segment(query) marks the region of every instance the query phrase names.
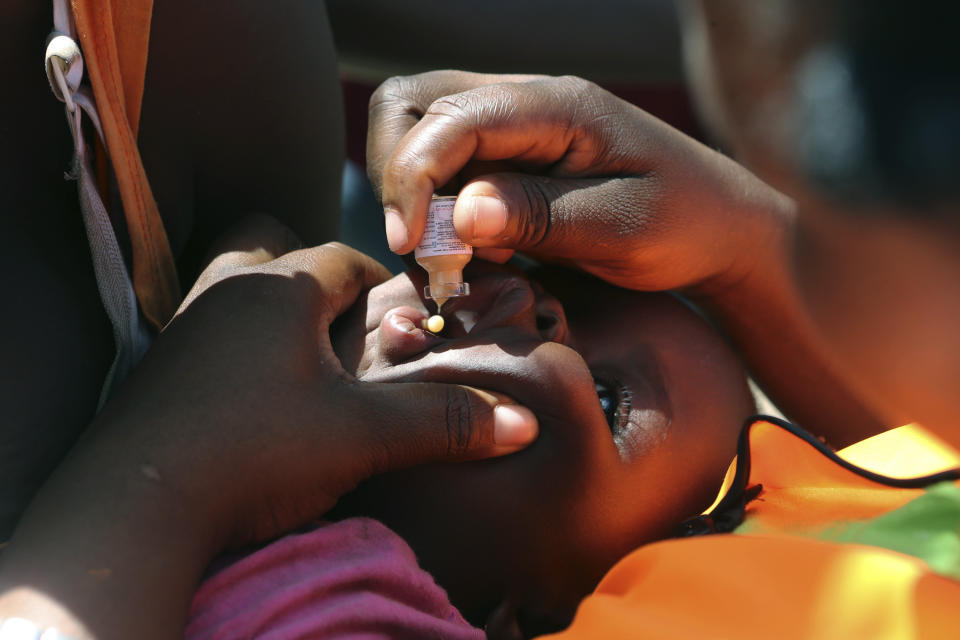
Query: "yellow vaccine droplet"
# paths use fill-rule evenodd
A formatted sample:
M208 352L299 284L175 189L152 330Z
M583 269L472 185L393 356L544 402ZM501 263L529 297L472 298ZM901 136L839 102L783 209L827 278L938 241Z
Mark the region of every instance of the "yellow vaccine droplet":
M439 315L435 315L430 317L426 320L426 329L432 333L440 333L443 329L445 325L445 322L443 317Z

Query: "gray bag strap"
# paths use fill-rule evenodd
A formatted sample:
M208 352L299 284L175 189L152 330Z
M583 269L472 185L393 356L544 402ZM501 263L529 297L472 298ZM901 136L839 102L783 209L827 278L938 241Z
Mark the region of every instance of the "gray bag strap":
M73 168L64 177L77 181L79 200L101 300L112 326L115 344L115 357L101 389L98 410L104 405L112 392L141 359L152 341L152 335L138 308L135 292L109 216L97 187L83 133L83 115L87 114L102 140L103 136L93 98L88 89L80 86L83 74L83 62L67 0L54 0L54 30L49 37L45 58L45 65L49 82L55 96L65 104L65 112L74 143Z

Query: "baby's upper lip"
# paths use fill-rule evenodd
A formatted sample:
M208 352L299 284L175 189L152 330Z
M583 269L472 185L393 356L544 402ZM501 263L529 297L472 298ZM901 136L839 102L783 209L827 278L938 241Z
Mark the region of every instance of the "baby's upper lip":
M505 290L520 289L531 289L529 281L522 276L507 272L498 271L484 273L473 277L470 282L471 292L469 296L450 299L447 304L452 308L461 309L470 309L485 313L491 310L498 297L502 295Z
M495 327L515 327L521 335L532 338L543 339L538 328L538 309L546 303L562 316L562 307L558 302L524 276L507 271L486 271L474 276L471 285L471 296L450 300L444 308L444 315L455 316L457 311L467 311L476 313L476 322L471 332L482 332Z
M532 287L529 279L493 265L470 274L471 296L449 299L442 309L448 325L439 335L424 342L421 351L410 354L405 361L364 374L362 379L369 380L434 379L438 381L461 381L443 378L449 374L458 378L471 377L464 383L476 384L484 378L495 379L502 375L529 377L529 373L519 371L527 368L527 363L516 360L518 354L535 349L543 340L537 329L537 297L549 295ZM464 331L455 315L457 311L476 312L476 323L470 332ZM442 372L435 377L429 370L437 366ZM417 289L419 274L410 274ZM481 380L474 380L471 371L482 374ZM498 363L504 366L490 366Z
M399 351L393 351L400 359L374 357L372 361L381 364L361 373L362 380L405 378L414 366L408 363L437 360L426 356L432 352L461 352L464 362L483 345L498 350L501 356L488 351L487 357L498 359L505 353L517 353L517 344L528 343L535 346L545 340L538 326L538 308L543 307L544 313L550 315L551 328L548 339L558 342L556 335L566 336L565 318L559 302L524 276L495 265L484 265L470 274L471 296L449 299L442 310L447 326L437 335L425 333L410 341L391 333L384 334L386 327L380 326L379 350L397 338L403 343ZM381 325L389 314L411 315L413 310L403 311L403 306L373 312L381 317ZM475 322L468 332L461 322L457 312L475 313ZM414 271L407 274L415 289L419 289L423 274ZM387 297L384 302L395 304L402 301L402 296ZM415 326L420 326L421 318L410 318Z
M437 337L428 335L417 351L411 351L402 360L387 364L383 361L361 374L363 381L386 382L415 381L463 384L515 396L519 387L529 388L528 397L549 397L582 375L585 389L596 396L588 368L579 354L543 338L537 326L537 307L546 304L563 316L559 303L523 276L501 269L490 268L470 274L471 296L449 300L442 309L448 325ZM455 316L457 310L476 312L476 325L469 333L463 330ZM412 273L413 286L419 288L419 274Z

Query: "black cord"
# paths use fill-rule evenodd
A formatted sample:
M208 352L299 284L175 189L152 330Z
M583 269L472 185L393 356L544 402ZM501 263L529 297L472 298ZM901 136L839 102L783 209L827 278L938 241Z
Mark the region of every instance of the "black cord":
M763 485L747 486L751 467L749 434L752 427L760 422L766 422L778 427L805 442L834 463L859 476L876 483L890 487L910 489L921 488L943 481L955 481L960 479L960 469L954 469L923 476L910 478L895 478L876 473L853 464L842 458L831 448L804 429L779 418L765 415L756 415L746 420L738 438L737 449L737 465L731 486L725 495L710 513L691 518L683 522L675 532L675 537L682 537L729 532L736 528L744 519L746 505L760 494Z

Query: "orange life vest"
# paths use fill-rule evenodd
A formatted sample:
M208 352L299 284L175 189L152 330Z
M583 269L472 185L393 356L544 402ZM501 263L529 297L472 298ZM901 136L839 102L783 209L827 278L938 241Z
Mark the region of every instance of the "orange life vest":
M615 640L619 638L710 638L765 639L960 638L960 582L936 573L922 559L892 550L863 544L839 543L808 536L840 522L855 522L887 514L924 495L923 482L888 482L868 472L899 478L938 473L960 465L958 453L918 426L901 427L842 450L838 459L827 458L810 439L804 440L769 422L753 423L749 436L750 463L741 487L761 487L756 497L745 504L745 521L735 532L664 541L640 548L615 565L580 607L570 629L547 637L553 640ZM736 483L735 462L715 507Z

